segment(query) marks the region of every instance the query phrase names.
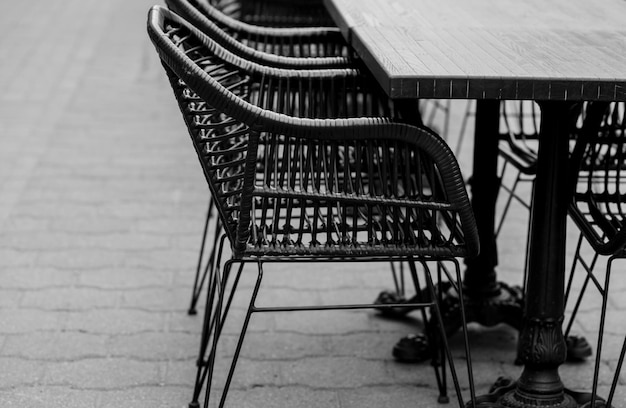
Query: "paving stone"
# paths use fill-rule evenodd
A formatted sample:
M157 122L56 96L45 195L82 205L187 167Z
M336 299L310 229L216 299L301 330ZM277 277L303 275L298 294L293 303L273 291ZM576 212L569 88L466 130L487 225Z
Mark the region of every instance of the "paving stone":
M89 216L65 218L55 218L49 221L51 231L55 231L71 233L83 233L90 234L95 232L100 233L122 233L130 231L133 223L126 219L122 219L111 217L102 217L93 215L95 216Z
M78 277L78 282L81 286L98 288L103 289L128 289L151 288L159 288L169 286L172 279L173 272L165 270L156 270L137 268L119 267L121 268L107 268L95 270L83 270ZM191 295L191 283L187 283L189 287L188 291Z
M43 203L41 199L46 197L39 197L38 201L25 202L23 201L19 208L14 212L19 216L44 219L57 218L66 218L81 217L96 218L101 210L97 207L98 201L91 203L81 204L73 202L69 203L65 201L53 201L47 200ZM33 186L34 189L39 186Z
M133 220L136 230L143 233L174 234L185 233L195 237L196 241L192 248L199 250L201 240L201 236L204 226L204 213L205 209L203 209L201 218L200 216L187 219L182 219L172 214L154 219L146 220Z
M190 293L188 289L147 288L141 289L129 289L121 293L121 303L122 307L130 309L138 309L156 311L179 311L182 316L187 309Z
M135 251L132 257L125 257L125 261L124 266L131 267L135 267L161 269L168 269L170 270L183 267L188 264L188 269L194 268L197 255L196 248L192 249L186 250L181 249L177 250L167 249L169 250ZM195 260L189 263L188 262L189 260Z
M74 408L97 407L98 403L99 395L91 390L79 390L68 387L44 386L19 386L9 390L0 390L0 406L8 408L38 408L42 407L51 408Z
M125 389L132 387L147 385L158 385L161 380L159 363L136 361L126 359L100 358L84 359L76 361L47 363L44 381L45 385L69 386L81 389Z
M169 332L197 333L199 334L202 328L204 311L204 306L200 305L198 308L197 315L190 316L186 314L181 314L180 312L170 313L166 314L166 326L165 330Z
M40 361L23 359L22 358L6 357L2 356L0 359L0 365L2 366L2 370L0 370L0 390L5 391L13 387L20 386L37 384L42 378L44 371L44 366Z
M123 266L125 262L126 252L121 250L81 249L83 250L73 249L55 250L39 252L37 259L37 264L46 267L78 269L99 269L107 267L119 267Z
M10 218L5 219L2 224L3 233L8 234L15 232L25 232L27 231L32 233L35 232L47 231L51 222L51 219L41 219L37 218L20 216L12 214Z
M164 317L162 314L137 310L109 309L100 309L81 312L67 312L66 315L67 322L65 326L65 330L80 331L95 334L107 334L105 335L139 333L149 331L159 331L163 328Z
M307 357L326 355L328 348L326 336L311 335L283 332L280 333L272 332L260 334L252 334L246 337L245 341L242 348L242 355L249 359L256 360L276 359L283 360L295 360ZM223 339L234 345L237 339L237 336L228 336Z
M262 406L268 408L292 407L295 408L339 408L343 406L340 402L340 397L341 393L333 390L325 390L313 389L306 387L297 387L288 386L284 387L258 387L245 391L233 390L229 392L226 401L226 407L252 408Z
M19 234L10 234L6 240L8 246L17 249L38 249L44 251L59 249L72 249L125 250L140 250L166 248L169 246L169 237L143 234L98 233L88 234L53 233L41 234L34 236L32 233L26 232Z
M314 388L333 389L355 388L391 384L397 381L390 374L387 367L387 363L382 361L340 357L325 357L305 358L300 360L274 363L280 367L284 383L288 385L307 385Z
M231 389L249 389L267 386L282 386L286 384L282 372L282 363L268 360L266 361L255 361L240 357L237 363L232 380ZM195 363L195 359L187 361L180 361L172 362L168 364L165 382L169 384L184 385L193 385L195 381L197 369ZM220 354L215 364L214 377L214 388L223 389L223 388L232 360L229 355L225 357Z
M350 389L339 394L340 402L340 406L344 408L374 408L388 406L392 400L394 406L424 408L436 406L436 402L438 394L432 388L412 387L403 387L391 385L389 386L379 386Z
M0 326L0 334L13 334L30 333L42 331L53 331L58 329L63 321L63 317L51 311L46 311L31 309L23 309L0 309L0 320L2 323Z
M368 315L361 311L325 311L321 312L304 312L282 313L276 320L276 331L291 331L304 334L311 333L324 334L351 333L364 331L368 331Z
M34 291L28 291L24 292L21 305L26 308L30 308L50 310L86 310L102 308L115 308L120 302L121 295L119 292L88 288L65 287L63 288L50 288Z
M341 335L312 336L313 340L320 337L324 339L325 347L325 351L316 355L321 355L364 358L370 360L387 360L391 358L391 350L398 340L408 332L360 332Z
M66 332L40 332L7 336L4 348L2 354L7 356L46 361L65 361L97 357L107 357L107 337L99 335L76 332Z
M11 267L0 269L0 278L4 289L17 291L24 290L36 290L50 288L59 288L71 286L76 282L76 272L69 270L62 270L53 268L39 267Z
M191 399L192 391L191 387L163 386L142 386L127 390L111 391L105 391L99 392L100 402L97 408L117 408L121 407L130 408L143 408L147 407L160 408L187 408L188 403Z
M572 389L591 392L593 382L594 364L594 359L577 364L567 364L561 367L560 368L560 374L566 386ZM615 371L608 363L604 362L600 365L599 387L602 388L601 394L607 395Z
M259 307L266 307L279 306L286 307L293 306L322 305L320 293L318 291L294 288L276 288L270 291L268 290L262 290L260 291L256 300L256 305Z
M9 248L0 248L0 268L4 269L8 268L25 267L32 267L35 263L38 256L38 253L34 251L25 251Z
M4 290L0 289L0 308L14 309L19 306L21 300L24 294L22 292L18 292L11 290Z
M198 333L179 333L157 332L146 332L146 333L123 335L114 335L108 342L108 352L111 356L121 358L125 357L149 361L184 360L195 359L198 353L200 341L200 337Z

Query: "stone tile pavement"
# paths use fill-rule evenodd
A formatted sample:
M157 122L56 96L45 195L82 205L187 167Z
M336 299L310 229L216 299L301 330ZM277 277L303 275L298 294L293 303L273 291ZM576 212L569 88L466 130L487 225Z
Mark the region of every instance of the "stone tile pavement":
M154 0L71 0L57 1L31 0L3 4L0 75L0 407L185 407L190 398L202 316L186 315L207 197L206 187L157 57L145 33L145 16ZM429 365L404 365L393 362L389 353L396 340L422 324L415 319L385 320L373 312L349 311L255 316L233 386L231 406L314 407L435 406L436 393ZM387 267L369 264L355 269L344 265L276 267L269 270L265 300L328 302L335 300L367 301L392 284ZM520 369L512 364L517 333L506 327L484 328L472 325L473 360L478 390L484 392L498 375L517 375ZM511 283L520 283L526 212L516 210L502 239L500 278ZM609 341L615 349L625 326L620 317L626 307L626 283L615 276ZM562 367L569 386L587 388L591 362ZM575 329L592 340L599 302L590 301ZM465 168L469 166L471 143L466 139L459 158ZM461 355L460 337L451 338L455 355ZM616 362L606 361L602 370L610 373ZM465 105L453 105L457 120ZM624 401L624 382L620 383L620 401ZM240 302L235 304L235 315L243 312ZM226 329L226 339L233 339L232 329Z

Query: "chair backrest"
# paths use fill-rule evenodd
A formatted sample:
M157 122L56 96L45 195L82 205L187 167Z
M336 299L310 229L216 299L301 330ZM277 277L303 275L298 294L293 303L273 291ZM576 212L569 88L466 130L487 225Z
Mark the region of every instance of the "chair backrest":
M250 23L277 27L289 27L312 26L331 25L332 21L323 4L322 0L240 0L241 4L241 19Z
M229 17L205 0L166 0L166 6L193 24L206 34L210 36L223 47L237 55L249 60L276 67L295 68L328 68L353 66L353 60L347 56L347 45L342 40L339 30L335 28L287 28L278 30L272 28L253 26Z
M460 256L475 254L478 249L476 226L456 160L445 142L428 130L393 122L390 118L306 119L277 113L246 102L245 97L256 84L250 73L227 61L206 63L215 57L215 50L199 31L168 11L156 6L151 9L148 21L148 31L167 72L233 248L235 255L280 253L365 256L424 255ZM310 72L300 73L306 77Z
M540 128L540 109L536 102L519 100L521 101L503 101L501 104L501 121L502 137L506 140L511 151L528 163L533 163L536 161L538 148L538 139Z
M589 104L578 140L571 159L576 163L574 170L574 193L572 206L573 218L598 252L608 255L622 249L626 244L626 121L624 116L626 112L626 104L621 102L612 104L600 103Z
M180 16L166 10L160 12L178 38L179 46L185 49L189 57L207 72L214 68L238 71L251 78L246 83L245 92L239 89L237 95L249 102L265 109L300 117L317 118L340 118L364 116L392 116L396 114L392 102L369 73L353 68L319 69L283 69L260 64L235 54L224 48L215 39L220 34L208 35ZM183 4L185 0L167 0Z

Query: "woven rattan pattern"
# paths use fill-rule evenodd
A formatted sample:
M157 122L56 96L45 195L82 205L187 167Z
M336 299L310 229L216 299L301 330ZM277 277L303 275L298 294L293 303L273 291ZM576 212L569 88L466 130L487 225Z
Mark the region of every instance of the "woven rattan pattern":
M225 14L205 0L165 0L168 7L192 23L228 50L247 59L274 66L300 68L317 67L335 67L353 65L352 60L349 56L349 49L338 28L334 27L303 27L281 28L253 26L235 19Z
M593 132L592 136L582 140L580 144L584 146L583 157L577 175L576 189L570 212L579 227L597 252L603 255L611 255L623 248L626 243L626 174L626 126L624 115L626 108L623 103L613 103L604 110L601 124L597 132Z
M325 8L322 0L203 0L206 4L210 4L228 16L256 25L272 27L299 27L322 26L329 26L333 24L332 20Z

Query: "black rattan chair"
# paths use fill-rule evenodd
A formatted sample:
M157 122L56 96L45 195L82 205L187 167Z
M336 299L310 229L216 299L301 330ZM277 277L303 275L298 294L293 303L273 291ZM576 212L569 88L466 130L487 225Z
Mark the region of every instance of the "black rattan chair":
M227 18L206 2L202 3L197 0L166 0L168 7L193 24L209 37L237 56L242 57L238 62L240 66L251 61L271 67L280 67L296 69L320 69L336 67L353 68L359 66L353 59L342 57L296 57L277 55L255 50L237 41L211 21L208 16L218 21L223 21L236 28L228 31L242 31L242 27L249 31L248 26ZM195 314L197 304L205 278L213 266L217 248L214 244L218 243L219 225L209 226L213 215L213 203L211 199L207 210L190 305L189 314ZM268 41L275 43L274 37L285 39L289 37L292 44L296 41L302 41L297 55L308 55L309 51L321 46L319 43L306 45L312 38L319 40L319 34L331 30L330 34L340 34L332 29L270 29L257 27L257 31L277 33L273 36L266 35L258 38L266 38L263 42L257 40L254 45L259 46ZM332 108L325 111L290 112L299 116L308 116L314 114L316 118L357 116L364 113L358 110L334 112ZM345 89L341 92L327 87L322 89L327 93L326 102L332 97L337 99L337 104L343 105L352 99L353 107L368 100L361 98L361 103L349 95L345 95ZM369 76L361 80L361 84L351 84L353 89L362 94L366 92L369 96L371 109L372 88L373 79ZM414 123L420 123L419 113L415 112L415 117L406 119ZM378 100L386 99L381 90L376 90ZM318 87L319 83L310 82L306 88ZM295 32L300 33L300 37L294 39L289 36ZM379 110L369 114L389 114ZM230 54L226 59L232 60L236 57ZM289 49L285 49L285 54L291 55ZM205 261L205 248L209 250ZM354 73L360 77L368 74L358 74ZM279 105L273 109L283 109ZM321 74L329 78L328 74ZM433 109L431 116L435 114ZM314 76L319 74L310 73Z
M353 64L350 57L350 48L343 38L338 28L332 26L326 27L305 27L279 28L251 25L233 18L225 14L205 0L165 0L169 8L189 21L225 48L234 53L249 60L277 67L300 68L316 68L345 66ZM296 60L284 57L299 57Z
M196 387L191 405L196 407L204 387L206 401L210 397L220 335L245 262L258 264L258 278L224 386L220 406L224 403L250 318L253 313L272 311L347 309L381 307L373 304L275 307L256 307L255 300L263 274L263 264L270 262L353 262L403 260L409 262L416 289L421 289L415 262L422 266L430 297L406 306L431 310L432 322L428 328L441 352L434 364L441 400L446 400L445 361L449 365L460 407L463 403L459 382L447 345L428 262L450 261L456 272L446 277L462 297L458 257L475 255L479 249L476 227L463 181L453 154L443 140L427 129L398 123L391 117L366 117L347 119L306 119L273 111L276 106L282 112L305 112L305 116L316 117L310 110L325 112L339 101L337 112L368 115L378 103L363 103L363 95L357 92L338 99L325 100L326 92L317 87L310 88L315 98L302 98L302 85L319 80L319 72L281 70L285 83L301 84L294 87L269 87L271 69L258 67L261 77L256 79L251 71L225 60L216 65L218 47L197 29L175 15L155 5L148 16L148 31L166 70L217 207L231 254L223 269L218 265L210 276ZM329 87L351 80L352 70L334 72ZM473 389L467 332L463 330L472 398ZM255 93L259 104L252 104L243 99ZM235 262L240 265L233 277L230 270ZM461 309L457 317L464 323L464 313Z
M616 103L609 105L596 103L588 108L584 127L572 155L575 173L574 194L569 210L570 215L581 232L577 246L571 273L567 286L566 304L573 288L573 281L578 264L585 272L584 279L565 330L565 334L569 333L576 318L582 301L588 287L595 287L602 298L592 389L592 399L596 400L606 325L606 317L609 298L609 287L613 262L618 259L626 258L626 123L625 119L626 103ZM610 407L618 383L626 350L626 336L616 364L606 405ZM606 271L603 282L593 274L599 256L608 256ZM585 259L582 248L583 238L591 246L593 253L590 261ZM613 329L623 329L623 327L614 327Z

